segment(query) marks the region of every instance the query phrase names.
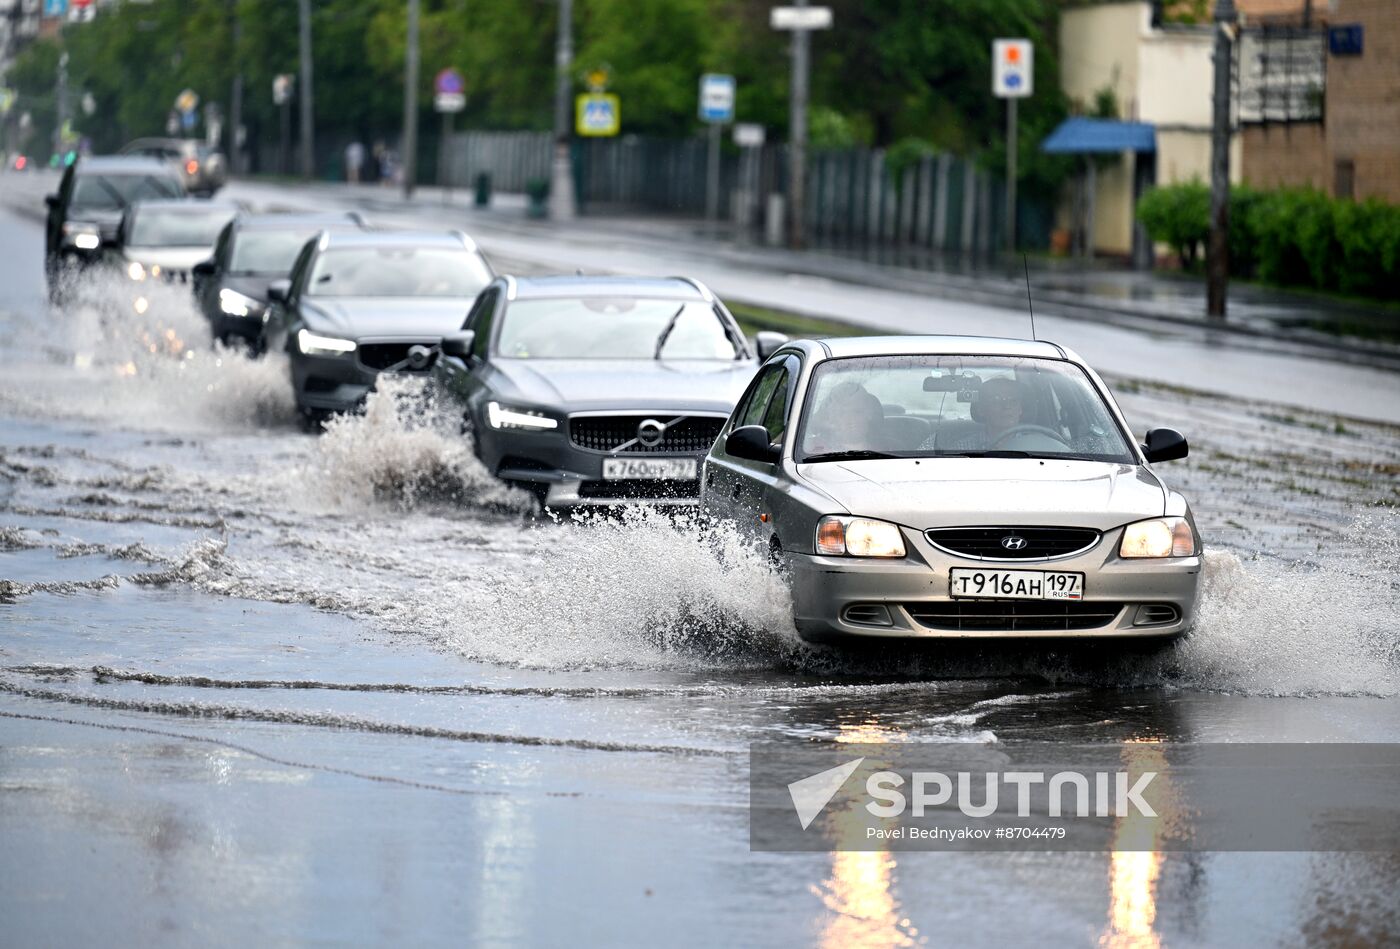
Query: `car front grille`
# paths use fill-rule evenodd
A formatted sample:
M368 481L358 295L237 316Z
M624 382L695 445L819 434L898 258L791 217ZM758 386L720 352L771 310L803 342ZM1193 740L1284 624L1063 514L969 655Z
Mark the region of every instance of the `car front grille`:
M1026 600L987 601L952 600L954 601L914 603L904 605L912 618L926 628L943 630L1016 632L1045 631L1071 631L1098 628L1112 623L1121 611L1124 604L1117 602Z
M360 363L370 370L381 371L405 362L411 347L425 344L404 342L405 343L369 343L360 345L358 352ZM426 366L420 370L413 370L404 364L399 371L409 372L414 371L426 371Z
M949 553L974 559L999 560L1032 560L1062 557L1083 552L1093 547L1099 540L1101 533L1095 529L1066 527L976 527L936 528L925 531L925 536L931 544ZM1021 545L1008 547L1004 541L1019 537Z
M642 454L702 454L710 449L726 420L719 417L635 414L610 416L574 416L569 419L569 433L572 444L580 448L623 455ZM650 419L667 426L659 443L653 446L643 445L639 440L639 425Z
M698 480L637 480L583 481L579 487L579 497L593 500L616 499L620 501L653 500L698 500L699 490Z

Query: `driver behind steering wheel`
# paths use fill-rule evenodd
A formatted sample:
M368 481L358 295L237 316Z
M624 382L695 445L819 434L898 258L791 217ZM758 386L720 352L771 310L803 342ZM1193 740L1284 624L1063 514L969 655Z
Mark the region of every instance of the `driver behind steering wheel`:
M955 451L977 451L988 450L1010 429L1020 424L1024 410L1024 388L1018 381L1006 377L995 377L982 384L977 394L973 417L979 424L979 428L962 437L946 441L937 441L936 436L930 437L921 445L921 449L939 449Z

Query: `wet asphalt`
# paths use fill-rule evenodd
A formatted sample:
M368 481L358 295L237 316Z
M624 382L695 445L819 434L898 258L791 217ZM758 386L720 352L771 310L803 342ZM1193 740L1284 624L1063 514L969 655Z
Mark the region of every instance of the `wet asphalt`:
M1400 935L1394 854L757 854L748 849L747 744L765 740L1394 741L1400 738L1400 676L1395 629L1400 428L1276 401L1227 398L1116 371L1110 379L1135 430L1174 422L1192 437L1192 458L1162 472L1192 498L1209 550L1198 633L1165 656L934 648L853 654L803 647L792 634L784 588L762 560L685 519L543 520L478 467L450 420L411 385L382 387L364 414L309 436L295 426L283 364L215 350L179 290L155 296L145 319L111 306L129 287L99 282L62 311L48 309L41 276L42 232L34 222L0 209L0 840L0 908L12 943L557 943L884 946L1047 942L1122 945L1395 941Z

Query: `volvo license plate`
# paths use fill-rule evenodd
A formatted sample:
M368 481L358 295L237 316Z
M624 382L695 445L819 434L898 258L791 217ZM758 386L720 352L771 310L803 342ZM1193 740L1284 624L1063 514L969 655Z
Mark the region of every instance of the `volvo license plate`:
M697 459L691 458L629 458L625 459L604 459L602 472L604 480L694 480L697 476Z
M950 597L958 598L1081 600L1083 596L1084 573L1064 572L951 568L949 576Z

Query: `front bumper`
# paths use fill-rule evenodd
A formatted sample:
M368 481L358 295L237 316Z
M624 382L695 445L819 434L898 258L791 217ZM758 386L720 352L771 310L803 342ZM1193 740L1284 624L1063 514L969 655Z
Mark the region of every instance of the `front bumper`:
M478 452L487 468L501 479L533 487L541 494L546 505L557 509L642 503L666 507L698 505L699 484L698 477L703 454L681 454L613 455L579 448L570 441L566 423L561 423L561 429L543 432L478 428L476 434ZM640 458L655 460L683 458L695 459L697 479L609 481L603 478L603 461L611 457Z
M1126 560L1116 556L1122 530L1109 530L1095 547L1081 554L1056 560L991 563L951 556L929 545L922 536L906 530L907 558L886 560L789 554L796 629L804 638L814 642L854 639L948 639L973 640L1044 639L1065 640L1174 638L1188 632L1193 622L1201 569L1201 556L1160 560ZM949 572L952 567L1083 572L1084 597L1079 606L1061 606L1062 601L1027 600L953 599L949 594ZM1003 611L1022 613L998 628L986 614ZM1061 610L1076 612L1065 619L1025 619L1025 613L1047 614ZM887 622L861 622L873 616L887 618ZM1039 625L1057 628L1028 628Z
M217 339L240 338L251 344L258 344L262 341L264 329L264 312L258 312L243 316L231 315L217 309L211 319L211 333Z
M354 352L341 356L320 356L294 352L290 358L291 372L298 408L329 412L349 412L359 408L372 389L379 372L361 365Z

